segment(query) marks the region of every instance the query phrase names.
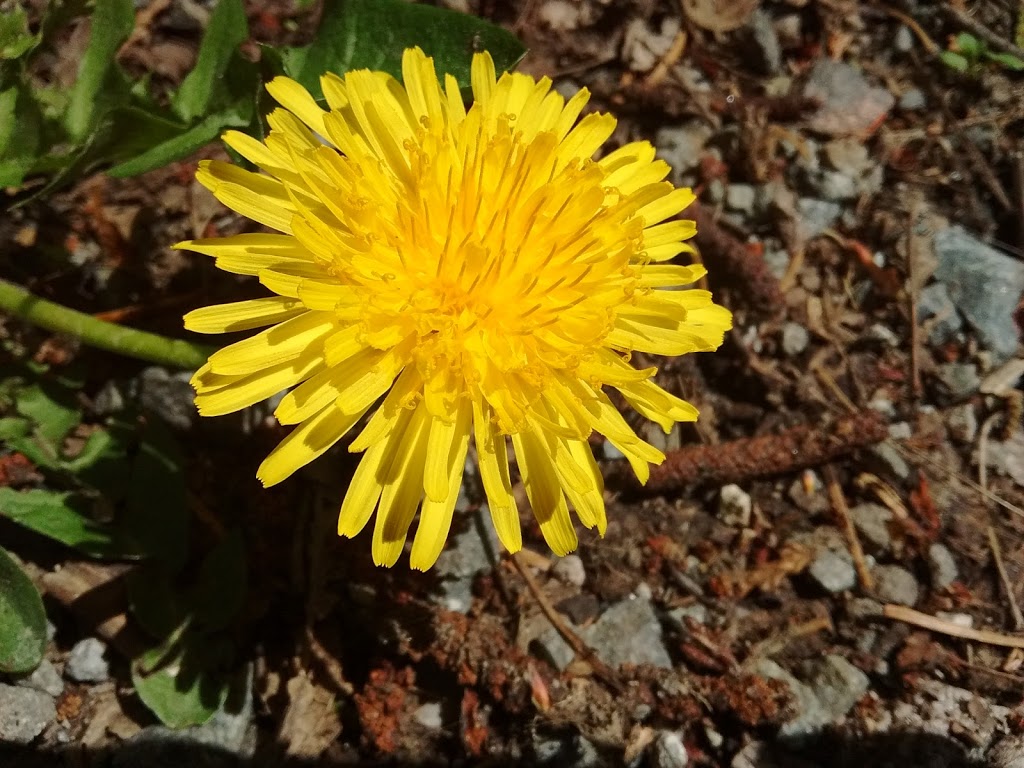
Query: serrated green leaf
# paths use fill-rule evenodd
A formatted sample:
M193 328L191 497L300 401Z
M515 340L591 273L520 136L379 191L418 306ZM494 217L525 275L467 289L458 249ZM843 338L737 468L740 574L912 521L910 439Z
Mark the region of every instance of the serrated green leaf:
M247 678L237 673L233 675L226 672L226 663L232 653L226 639L195 634L186 624L182 631L174 633L162 644L142 654L131 663L132 680L140 699L165 725L175 729L204 724L224 705L236 686L247 683Z
M434 59L438 74L451 73L463 87L469 85L470 65L474 52L489 51L499 72L512 68L525 54L526 49L516 37L507 31L476 17L437 7L409 3L404 0L327 0L315 41L306 47L286 49L281 53L287 74L301 83L318 99L322 97L319 79L326 71L341 74L352 69L367 68L388 72L400 79L402 54L405 48L418 46Z
M80 140L88 135L107 105L120 97L118 91L123 90L127 96L127 87L114 61L117 51L130 34L134 25L134 8L132 0L97 0L91 23L90 39L71 92L69 105L65 119L65 125L71 137Z
M46 616L40 595L29 578L5 550L0 547L0 672L11 674L27 673L33 670L42 659L46 644Z
M192 598L193 619L196 626L208 630L219 630L228 626L240 612L245 600L247 579L244 542L240 533L236 530L231 533L207 555L200 570Z
M147 554L164 565L171 574L179 571L186 561L188 521L185 488L182 472L183 459L180 447L170 429L157 419L152 419L146 426L131 470L125 502L125 510L119 521L128 536L139 542Z
M967 72L971 65L965 57L957 53L950 51L944 51L939 54L940 60L949 68L959 72Z
M248 38L248 26L246 16L240 0L220 0L210 17L209 24L204 35L194 69L187 75L172 101L175 112L187 123L219 107L211 103L236 49Z
M1 487L0 492L0 514L21 525L42 535L71 547L91 557L114 559L136 559L144 555L146 551L116 527L95 522L85 512L89 501L81 495L38 489L34 489L20 492L8 487Z
M38 36L30 32L27 12L22 8L16 7L12 10L0 15L0 59L7 60L17 59L30 50L38 42Z

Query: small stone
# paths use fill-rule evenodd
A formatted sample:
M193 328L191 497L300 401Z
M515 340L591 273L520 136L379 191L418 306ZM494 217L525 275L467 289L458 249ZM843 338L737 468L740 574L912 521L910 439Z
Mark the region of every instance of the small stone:
M810 566L808 573L822 588L831 593L837 593L852 589L856 584L856 572L854 567L851 563L834 552L826 549L820 552Z
M887 474L905 483L910 478L911 472L910 466L895 446L888 442L884 442L871 447L869 455L875 459L878 465L877 470L882 473Z
M976 364L952 362L939 365L936 369L936 377L941 388L943 397L949 402L960 402L970 397L977 392L981 382Z
M804 196L797 201L796 211L797 215L796 223L798 232L801 238L808 240L818 235L835 224L842 212L842 207L836 203Z
M752 57L763 74L768 75L774 75L780 71L782 64L782 51L778 35L771 14L761 9L757 9L752 13L748 22L748 27L753 45Z
M44 658L34 671L27 676L19 679L16 684L22 687L31 688L45 693L53 697L59 697L64 691L64 682L57 670L49 660Z
M493 526L483 520L483 515L489 514L484 504L481 508L469 521L469 525L462 531L451 537L451 543L440 555L435 567L441 593L439 603L449 610L465 614L469 611L473 600L472 585L477 574L492 567L498 551L499 545Z
M880 342L890 347L896 347L900 345L900 338L889 326L881 323L875 323L868 328L865 334L867 338Z
M788 490L787 495L792 502L802 510L812 515L824 513L829 510L831 506L823 491L823 485L819 477L811 470L805 470L801 479L794 480Z
M934 274L936 279L946 284L951 299L976 332L981 342L1002 361L1015 354L1018 344L1018 331L1014 317L1024 289L1024 264L979 240L958 225L937 232L933 240L938 266Z
M918 602L920 588L913 574L901 566L889 565L878 566L874 571L876 597L884 602L893 603L901 605L912 606Z
M78 682L91 683L104 682L110 678L109 662L106 657L106 647L103 642L95 638L90 637L82 640L75 644L71 650L65 666L65 675L72 680Z
M538 9L538 18L541 23L556 32L570 32L575 30L581 25L583 14L582 4L577 3L566 0L548 0Z
M906 440L911 438L913 434L913 430L908 422L903 421L890 424L888 429L890 438L897 440Z
M727 185L725 192L725 204L728 209L748 215L753 212L757 193L755 189L751 184L734 183Z
M673 182L678 182L681 175L695 168L699 163L706 144L713 134L712 129L702 121L695 121L676 126L661 127L656 133L655 138L658 155L667 162L672 169Z
M663 642L661 625L649 600L635 598L624 600L609 607L596 622L582 631L583 638L606 664L614 668L624 663L637 664L647 664L668 669L673 665Z
M582 587L586 579L586 575L582 559L578 555L570 554L559 559L552 568L552 575L560 581L575 587Z
M952 300L945 284L936 282L927 286L920 291L918 298L918 321L923 323L929 321L930 330L928 341L934 347L940 346L953 339L963 326L962 318Z
M955 582L959 576L957 564L950 550L944 545L940 543L934 543L928 549L928 561L931 572L931 580L933 588L937 590L945 589Z
M596 596L587 592L582 592L564 599L556 604L557 610L567 616L573 623L578 625L587 624L600 614L600 603Z
M847 612L850 618L855 619L866 619L878 617L883 615L883 606L879 601L872 598L862 597L857 597L849 601L846 606Z
M741 528L749 526L752 511L752 498L736 484L729 484L720 489L718 512L718 517L727 525Z
M195 393L189 382L191 374L171 373L161 367L152 366L143 370L138 376L138 399L143 408L159 416L172 427L183 430L189 429L198 414L195 405Z
M24 745L30 743L58 716L53 698L44 692L30 688L0 684L0 741Z
M93 399L92 405L92 409L95 414L99 416L109 416L124 410L126 403L126 397L120 385L113 381L108 381L102 386Z
M892 538L889 528L893 518L892 512L886 507L873 503L862 503L850 508L850 517L862 540L869 550L875 553L888 552L892 547Z
M846 715L869 688L870 682L866 674L841 656L829 655L819 664L815 666L814 673L807 682L820 705L821 711L817 718L805 717L805 722L811 723L816 719L821 726L834 723Z
M810 336L808 330L803 326L794 322L787 322L783 327L781 336L782 344L782 348L785 354L792 357L799 355L807 349L810 341Z
M428 702L416 709L413 713L414 720L427 729L433 731L437 731L441 730L443 726L442 707L440 702Z
M888 90L868 83L861 72L846 62L822 58L817 61L811 70L804 92L805 97L818 101L821 105L818 110L809 120L809 127L816 132L833 136L849 136L862 137L870 134L892 107L895 99Z
M899 98L898 103L899 109L903 111L915 111L924 109L927 105L927 100L923 90L916 88L911 88L903 93Z
M915 42L914 36L910 29L904 25L900 25L897 29L893 43L895 49L903 54L909 52L914 48Z
M1024 735L1010 735L1001 739L989 752L987 756L987 764L992 768L1024 768Z
M823 169L812 175L810 179L813 186L813 191L822 199L837 203L853 200L858 196L858 189L857 180L849 175L838 171Z
M662 731L657 736L652 747L651 760L653 768L685 768L688 763L688 755L682 739L678 733L673 731Z
M773 249L765 252L763 257L769 271L775 277L781 280L786 274L791 260L787 251L783 249Z
M1011 477L1017 485L1024 487L1024 431L1017 429L1007 441L997 442L993 441L987 454L987 464L998 471Z

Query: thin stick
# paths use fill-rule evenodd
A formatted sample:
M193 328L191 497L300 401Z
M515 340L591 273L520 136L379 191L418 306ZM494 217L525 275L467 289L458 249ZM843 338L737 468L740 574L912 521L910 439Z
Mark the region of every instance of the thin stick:
M989 517L989 523L987 527L987 536L995 567L1000 580L1003 591L1007 598L1016 631L1024 628L1024 616L1017 602L1013 587L1003 561L1001 545L998 538L995 526L996 520L992 510L986 504L986 510ZM989 436L996 422L1000 418L998 414L992 414L983 424L979 431L978 444L978 483L981 489L987 490L987 465Z
M616 693L624 693L625 686L614 671L600 659L592 649L575 633L567 626L552 603L542 591L526 565L521 562L519 555L515 554L510 559L526 584L529 591L537 601L542 611L559 634L570 646L577 655L588 663L597 677Z
M961 626L953 622L943 620L901 605L887 604L883 606L883 616L915 626L946 635L1002 647L1019 648L1024 649L1024 637L1020 637L998 633L988 630L981 630Z
M122 355L163 365L186 369L196 369L203 365L215 349L206 346L113 324L36 296L20 286L0 278L0 312L5 312L52 332L67 334L78 338L85 344Z
M822 469L827 484L828 494L834 509L840 520L848 542L861 585L865 591L871 592L874 588L874 581L868 567L860 539L850 515L850 511L832 465L825 465Z

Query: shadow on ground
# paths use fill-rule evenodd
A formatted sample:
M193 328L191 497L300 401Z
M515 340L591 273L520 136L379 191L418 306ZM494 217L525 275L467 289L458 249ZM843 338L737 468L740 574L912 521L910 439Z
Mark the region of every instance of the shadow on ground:
M453 764L497 766L508 765L555 765L530 758L514 761L507 758L493 758L481 761L449 758L445 756L423 756L420 760L361 759L351 755L344 759L298 759L286 757L273 746L262 748L251 758L243 758L214 746L183 739L177 740L126 742L110 750L86 751L71 745L57 751L0 745L0 764L5 768L136 768L315 768L331 766L418 766L423 768ZM853 739L828 732L796 743L767 745L757 756L746 753L734 762L730 759L720 765L741 768L982 768L989 764L971 760L960 742L931 734L900 732ZM593 768L621 765L620 758L609 757L606 762L556 768ZM649 759L639 766L654 765Z

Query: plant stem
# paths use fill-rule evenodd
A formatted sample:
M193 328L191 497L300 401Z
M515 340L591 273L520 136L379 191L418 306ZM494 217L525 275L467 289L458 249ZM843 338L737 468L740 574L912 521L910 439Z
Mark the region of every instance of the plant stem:
M0 279L0 310L47 330L77 337L85 344L118 354L163 365L194 370L203 364L215 348L178 339L173 339L103 321L90 315L38 297L16 284Z

